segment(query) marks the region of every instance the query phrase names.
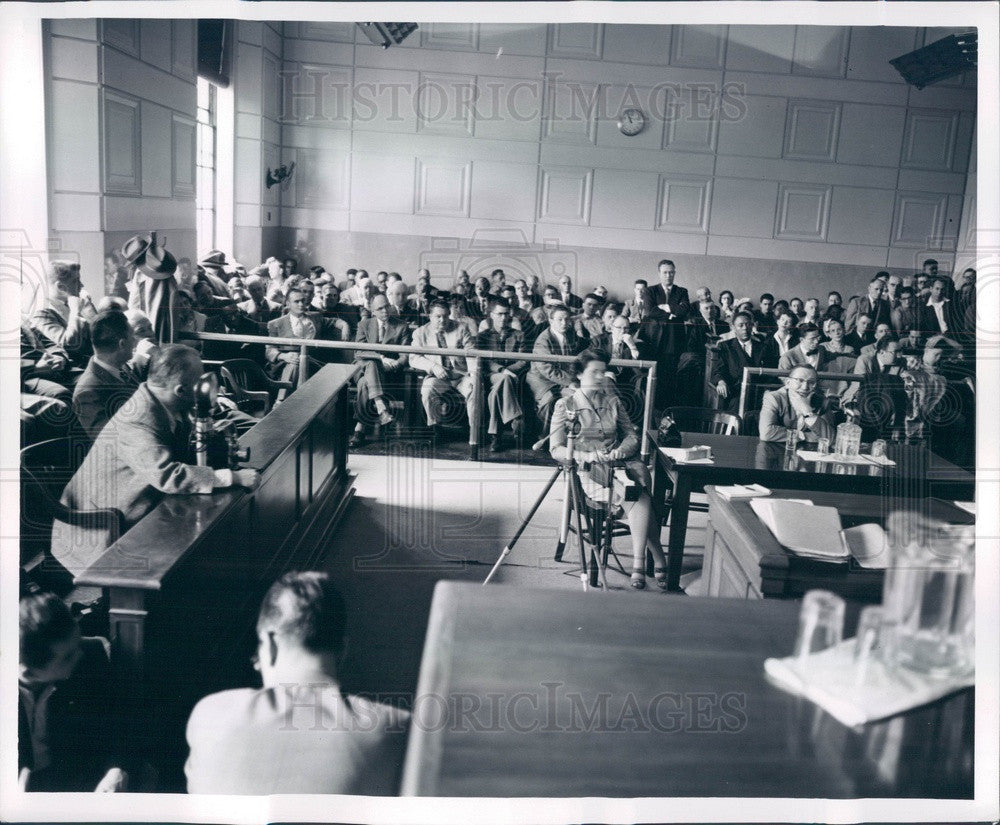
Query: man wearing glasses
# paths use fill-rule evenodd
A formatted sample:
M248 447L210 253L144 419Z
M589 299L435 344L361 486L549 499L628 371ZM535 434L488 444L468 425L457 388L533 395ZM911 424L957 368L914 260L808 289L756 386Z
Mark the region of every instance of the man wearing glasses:
M485 362L489 383L487 406L489 413L488 431L490 452L498 452L502 450L501 437L503 426L509 423L516 440L522 433L523 411L521 400L521 381L529 366L527 361L495 361L491 359ZM526 352L523 334L511 327L512 311L507 301L501 298L495 301L490 312L490 327L477 335L476 349L497 352Z
M782 388L765 393L759 420L760 437L762 441L784 442L790 429L796 432L798 441L815 442L820 438L834 439L835 432L831 411L825 398L816 392L817 374L813 366L799 365L792 369Z

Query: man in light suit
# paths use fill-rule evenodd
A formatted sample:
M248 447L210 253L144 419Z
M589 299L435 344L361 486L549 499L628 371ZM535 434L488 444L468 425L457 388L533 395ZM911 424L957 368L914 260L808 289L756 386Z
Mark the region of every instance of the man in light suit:
M48 265L47 278L50 289L50 296L46 306L35 313L30 320L31 327L46 342L62 347L76 365L83 366L92 353L89 338L89 323L97 314L96 308L88 293L82 286L79 264L65 261L53 261Z
M548 432L554 405L561 395L575 380L570 363L532 361L526 380L534 396L538 415L543 434ZM533 354L556 355L578 355L585 347L587 343L577 336L570 323L570 309L557 303L549 306L549 327L537 336L533 349Z
M795 367L785 381L785 387L764 393L759 422L760 441L784 442L790 429L796 431L798 441L814 442L821 438L833 439L835 432L832 412L823 396L815 392L818 383L816 372L811 366L801 365Z
M799 343L779 357L778 368L782 370L789 370L796 366L803 365L811 366L818 372L822 372L829 363L837 357L820 345L820 330L815 324L805 323L798 326Z
M752 337L753 317L749 312L740 312L734 316L732 327L735 337L719 343L710 380L715 387L719 398L719 409L735 413L739 407L739 399L744 367L758 367L762 365L764 345Z
M152 356L147 381L140 385L128 404L121 407L105 425L85 459L64 490L61 500L65 506L75 510L116 509L122 514L126 531L170 494L207 494L218 488L237 485L253 489L258 484L258 473L253 470L219 470L185 463L191 430L188 416L195 404L195 388L204 370L198 353L184 345L166 345ZM88 568L106 549L108 536L104 529L82 525L72 525L56 520L52 532L52 555L75 577Z
M96 439L107 422L136 391L141 383L129 363L136 346L136 337L124 313L114 310L98 314L92 322L90 330L94 354L90 359L85 370L75 384L73 396L73 410L80 424L91 440Z
M527 361L502 361L487 360L484 365L489 383L487 402L489 413L488 432L491 452L499 452L501 448L501 432L504 424L510 424L515 437L522 433L523 413L521 402L521 379L530 367ZM511 327L512 310L504 298L496 299L491 311L491 326L477 335L476 348L484 351L507 352L525 352L524 335Z
M410 358L410 365L415 369L426 373L421 386L421 397L428 425L439 435L442 408L447 396L456 391L465 399L467 412L471 423L473 380L469 377L465 358L443 355L432 355L413 353ZM429 322L414 331L412 342L414 347L449 349L473 349L474 344L468 328L449 319L450 309L448 303L442 300L435 300L430 306Z
M848 334L854 332L857 324L858 315L866 314L872 316L872 326L874 327L883 322L891 325L892 308L889 302L885 297L886 283L877 275L869 282L867 296L855 296L850 299L845 314L845 328Z
M350 442L351 447L361 446L364 441L364 422L371 419L372 406L379 421L385 427L395 420L389 409L390 398L401 395L404 371L408 363L407 353L369 352L356 351L355 361L364 364L364 369L359 375L357 381L356 413L357 423ZM406 346L410 343L410 330L405 320L392 314L388 296L379 294L373 298L371 304L372 317L359 322L355 340L360 343Z
M257 622L258 649L255 661L263 683L262 689L242 688L209 695L196 704L187 724L187 739L190 751L185 767L188 794L304 794L394 795L398 793L409 717L407 711L345 693L338 682L337 664L345 645L346 608L325 572L288 572L273 585L264 598Z
M320 314L306 311L308 306L305 293L294 286L286 292L286 304L287 314L268 322L267 328L269 337L309 339L350 340L346 323L337 319L325 319ZM296 384L298 379L299 363L299 348L293 345L269 345L264 349L269 371L275 379ZM311 370L322 366L322 361L310 356L309 363Z

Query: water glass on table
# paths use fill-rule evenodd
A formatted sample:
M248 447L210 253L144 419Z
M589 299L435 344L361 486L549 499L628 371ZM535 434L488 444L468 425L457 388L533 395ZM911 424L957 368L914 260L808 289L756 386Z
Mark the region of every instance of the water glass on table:
M798 632L793 656L800 661L812 654L818 653L842 642L845 607L844 599L827 590L810 590L805 594L800 611Z

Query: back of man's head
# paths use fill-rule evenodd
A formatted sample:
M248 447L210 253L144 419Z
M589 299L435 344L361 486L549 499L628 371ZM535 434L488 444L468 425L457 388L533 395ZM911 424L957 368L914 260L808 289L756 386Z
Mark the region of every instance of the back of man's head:
M20 600L19 613L20 648L20 663L25 667L36 670L45 668L51 660L54 646L72 637L77 624L62 599L50 593L40 593L26 596Z
M98 314L91 323L90 330L93 349L98 353L115 351L122 340L127 339L131 328L129 321L124 312L117 310L109 310Z
M328 653L338 654L343 651L346 619L346 610L343 600L326 573L313 571L290 571L272 585L263 599L257 622L257 634L273 633L280 639L315 654Z
M148 372L147 383L155 387L166 389L170 389L180 384L185 383L191 373L198 369L200 362L200 357L194 349L185 345L177 344L171 344L159 348L153 355L151 359Z

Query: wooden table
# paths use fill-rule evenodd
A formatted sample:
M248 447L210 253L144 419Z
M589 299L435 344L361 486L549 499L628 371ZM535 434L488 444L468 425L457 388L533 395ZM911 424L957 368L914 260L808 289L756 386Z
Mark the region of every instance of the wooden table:
M805 461L785 449L784 443L765 442L756 437L682 432L683 446L707 445L712 448L714 462L709 464L675 462L656 449L653 501L665 501L668 477L673 487L668 546L668 589L679 591L690 495L710 484L758 483L773 489L846 492L877 496L894 509L893 502L918 500L934 497L950 500L973 500L975 493L975 477L919 445L889 444L888 455L897 466L850 465Z
M711 485L706 488L709 506L702 577L706 584L708 596L746 598L798 598L810 589L819 588L832 591L847 599L868 603L881 603L884 574L882 570L863 568L853 560L836 564L799 557L783 548L753 511L748 500L725 500ZM816 491L772 490L772 496L778 498L809 498L815 505L834 507L839 511L843 528L874 522L884 526L888 515L882 497ZM921 502L913 502L910 510L922 506L929 517L955 524L971 524L976 521L972 515L951 503L936 499L926 499Z
M810 703L771 685L763 671L764 658L792 652L799 605L786 601L627 596L441 582L436 588L424 651L401 792L408 796L709 797L897 797L972 798L973 692L969 689L905 715L858 729L848 729Z

